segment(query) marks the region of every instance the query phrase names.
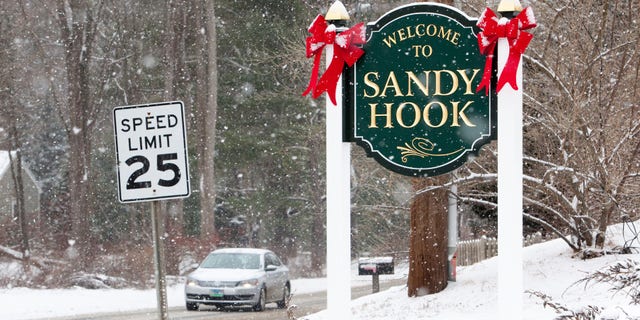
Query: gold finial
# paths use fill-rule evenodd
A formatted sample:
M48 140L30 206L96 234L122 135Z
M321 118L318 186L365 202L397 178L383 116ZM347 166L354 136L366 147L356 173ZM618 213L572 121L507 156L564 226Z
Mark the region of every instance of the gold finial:
M497 11L502 13L507 12L520 12L523 10L522 5L521 5L519 0L502 0L499 4Z
M341 1L338 0L333 3L328 10L325 16L325 20L330 21L346 21L351 19L347 10Z

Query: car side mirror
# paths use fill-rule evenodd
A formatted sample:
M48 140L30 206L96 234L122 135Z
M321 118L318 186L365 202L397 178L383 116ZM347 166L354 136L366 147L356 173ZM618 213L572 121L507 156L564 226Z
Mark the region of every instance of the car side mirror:
M274 265L267 265L265 269L265 271L273 271L277 270L278 267Z

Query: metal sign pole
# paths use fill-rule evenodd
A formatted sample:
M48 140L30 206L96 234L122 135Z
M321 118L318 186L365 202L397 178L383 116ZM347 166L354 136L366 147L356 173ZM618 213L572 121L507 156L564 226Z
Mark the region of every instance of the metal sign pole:
M457 193L458 193L456 184L452 184L450 188L450 192L448 198L448 252L449 272L448 281L456 281L456 264L454 260L455 255L457 250L458 232L457 218L458 216L457 205Z
M118 169L118 196L121 203L151 201L151 215L157 301L160 320L168 320L168 315L165 267L161 234L164 234L161 218L160 199L170 199L185 198L190 195L189 173L184 106L181 101L155 103L117 107L113 108L116 157Z
M157 299L159 316L159 320L168 320L168 315L167 296L163 249L160 234L161 230L160 219L160 201L151 201L151 219L153 232L154 258L156 286Z

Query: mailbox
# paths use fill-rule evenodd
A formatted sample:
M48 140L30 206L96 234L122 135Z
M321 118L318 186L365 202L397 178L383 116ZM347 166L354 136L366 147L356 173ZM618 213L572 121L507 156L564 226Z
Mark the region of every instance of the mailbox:
M373 275L390 274L394 274L394 261L393 257L372 257L370 258L360 258L358 262L358 275Z

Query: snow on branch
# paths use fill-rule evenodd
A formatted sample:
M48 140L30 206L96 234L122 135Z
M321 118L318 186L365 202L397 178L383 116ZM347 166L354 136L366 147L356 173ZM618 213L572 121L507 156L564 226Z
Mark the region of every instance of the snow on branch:
M448 188L453 185L457 185L480 180L480 181L495 180L497 179L497 173L488 173L482 174L472 173L467 176L461 178L457 178L450 181L442 185L430 186L421 190L416 191L415 196L423 193L432 191L443 188Z
M0 254L8 256L11 258L18 260L22 260L23 259L23 255L22 253L7 247L1 246L0 247Z
M574 285L584 283L585 287L591 282L596 283L607 283L611 285L610 291L615 293L622 292L631 298L633 304L640 304L640 262L631 259L627 259L623 261L617 261L575 282Z
M603 308L596 306L589 305L585 307L578 310L572 310L566 306L561 303L554 301L553 298L539 291L527 290L526 292L542 300L544 307L549 307L555 311L559 316L554 320L591 320L602 319L598 316L603 312Z
M530 204L540 208L548 212L553 213L554 216L561 221L568 227L572 229L572 231L576 231L575 229L575 225L565 218L563 214L555 209L541 202L528 197L523 197L523 200Z
M566 86L561 80L559 76L552 70L539 61L525 54L523 56L523 60L526 60L531 63L537 66L541 69L555 82L556 82L572 103L575 104L575 100L569 89Z
M543 179L535 178L528 175L523 175L523 180L531 182L535 184L536 185L540 186L558 196L567 206L573 210L574 210L572 203L572 201L568 199L562 191L556 188L556 187L549 183L545 183Z
M65 264L64 262L52 259L47 258L43 258L31 256L26 259L25 258L23 253L19 252L8 247L2 246L0 244L0 256L3 255L16 260L25 261L30 264L33 264L37 266L42 269L49 269L50 265L54 264L55 265L61 265Z
M635 124L633 128L630 128L628 134L624 135L618 143L612 150L606 162L610 164L614 157L614 156L618 155L618 151L619 151L621 147L625 145L636 136L640 134L640 121Z
M527 219L535 222L541 225L546 229L549 230L555 234L561 239L568 244L570 248L571 248L575 251L579 251L579 247L578 247L567 238L561 231L556 228L551 224L544 220L534 216L528 213L524 212L523 217Z
M486 206L488 207L497 208L497 203L476 198L466 197L458 197L459 200L466 203L474 203Z
M573 168L561 165L556 164L551 162L528 156L523 156L523 160L532 162L540 164L549 167L543 176L544 177L553 172L561 172L565 171L588 180L595 180L595 177L577 171Z

